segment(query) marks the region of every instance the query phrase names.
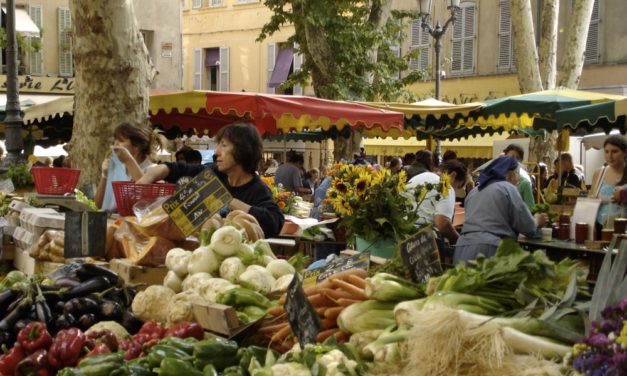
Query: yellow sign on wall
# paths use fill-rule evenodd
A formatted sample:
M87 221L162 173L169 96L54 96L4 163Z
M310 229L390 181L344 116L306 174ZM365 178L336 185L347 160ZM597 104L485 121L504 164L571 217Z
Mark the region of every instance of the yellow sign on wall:
M52 94L74 94L74 77L47 77L39 76L21 75L18 76L19 88L20 93ZM7 79L7 75L0 75L0 92L7 92L7 87L6 83Z

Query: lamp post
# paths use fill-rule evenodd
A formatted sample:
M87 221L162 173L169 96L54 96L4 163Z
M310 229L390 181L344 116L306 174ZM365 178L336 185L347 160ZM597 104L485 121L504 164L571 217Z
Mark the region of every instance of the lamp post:
M6 156L0 165L0 170L6 171L10 167L15 164L23 161L22 151L23 147L23 142L21 134L22 122L19 98L17 63L17 47L15 25L15 0L7 0L6 13L6 36L7 40L6 47L6 55L7 59L6 64L7 70L6 93L7 97L5 122L6 136L5 144L7 151Z
M446 0L447 4L447 8L450 12L450 16L446 21L442 27L437 20L434 28L428 23L433 3L433 0L420 0L419 3L420 9L420 13L422 17L421 24L422 29L428 32L435 41L435 99L440 100L441 62L440 54L442 46L441 38L447 31L448 27L454 23L456 19L456 12L459 8L460 0ZM436 145L434 155L437 164L439 164L441 157L441 147L440 140L436 138Z

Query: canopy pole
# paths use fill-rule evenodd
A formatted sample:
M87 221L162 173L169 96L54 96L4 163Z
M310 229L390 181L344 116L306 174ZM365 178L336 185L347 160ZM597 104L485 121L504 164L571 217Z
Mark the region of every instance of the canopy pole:
M287 163L286 154L286 141L287 137L286 133L283 133L283 154L282 159L283 157L283 163Z

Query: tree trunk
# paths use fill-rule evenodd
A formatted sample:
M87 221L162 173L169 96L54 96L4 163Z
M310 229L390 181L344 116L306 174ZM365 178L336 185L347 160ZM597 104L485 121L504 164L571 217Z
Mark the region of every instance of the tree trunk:
M538 63L538 55L535 43L535 39L530 0L511 0L511 21L513 26L515 50L516 65L520 90L523 93L538 91L542 90L542 85Z
M68 147L73 166L81 169L81 186L96 183L100 176L101 162L109 149L112 141L112 131L119 123L126 122L139 126L147 126L149 91L149 85L154 75L154 70L135 19L133 4L131 0L71 0L70 5L73 24L73 54L75 74L75 102L73 135Z
M545 0L542 2L541 17L540 48L539 55L539 67L541 76L542 86L545 90L550 90L555 88L556 78L557 35L558 26L559 4L559 0Z
M373 25L378 29L382 29L387 23L391 16L391 1L387 0L379 1L372 1L371 10L369 15L368 22ZM374 66L378 59L378 51L380 44L376 42L371 49L367 52L368 59ZM370 71L367 75L366 79L371 85L374 79L374 72ZM369 100L376 100L375 97Z
M583 66L586 44L590 21L592 15L594 4L594 0L578 0L573 3L573 11L570 20L567 39L559 70L560 74L558 84L561 87L576 89L579 83Z

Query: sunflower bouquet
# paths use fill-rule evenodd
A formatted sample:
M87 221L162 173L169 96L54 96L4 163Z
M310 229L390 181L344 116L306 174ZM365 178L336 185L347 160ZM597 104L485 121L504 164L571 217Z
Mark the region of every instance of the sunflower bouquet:
M402 240L416 231L415 224L418 218L418 213L416 209L430 192L435 190L439 196L446 195L450 186L447 186L448 179L443 177L440 184L433 184L421 185L409 190L406 186L407 179L404 171L394 175L389 169L384 168L378 171L371 166L341 165L336 171L332 184L327 193L327 200L341 219L339 224L346 229L349 234L358 235L369 241L384 238Z
M289 214L291 209L295 202L295 196L293 192L286 191L280 186L275 185L274 177L270 176L261 177L261 179L268 187L272 191L273 199L277 204L281 210L285 214Z

